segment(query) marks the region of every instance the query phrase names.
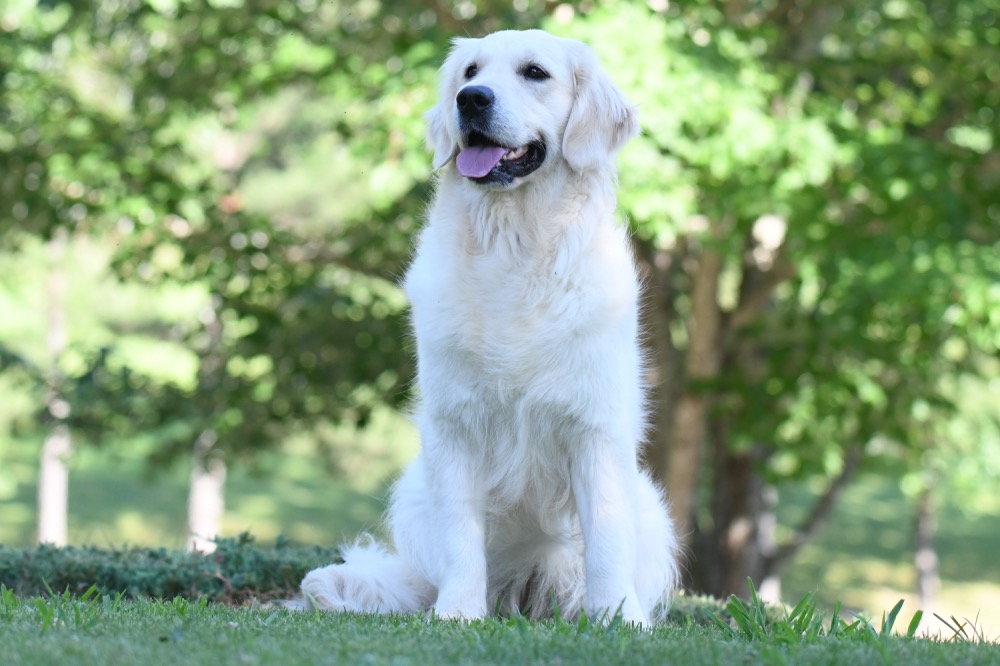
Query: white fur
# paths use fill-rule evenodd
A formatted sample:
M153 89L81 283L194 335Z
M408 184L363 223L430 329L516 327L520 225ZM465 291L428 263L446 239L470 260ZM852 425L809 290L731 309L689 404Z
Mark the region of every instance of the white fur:
M537 617L551 615L554 602L562 616L610 617L620 609L624 620L645 625L676 584L677 544L661 493L638 465L638 451L645 427L641 356L637 338L638 283L626 233L616 222L614 154L638 130L635 112L583 44L537 31L505 31L480 39L459 39L442 69L441 102L428 113L428 141L440 172L434 201L405 282L417 343L422 451L395 486L388 517L393 549L364 540L344 550L344 563L311 571L301 584L308 605L342 611L413 612L431 610L439 617L477 619L497 609ZM476 183L459 175L452 160L462 146L455 101L458 90L468 83L490 87L496 95L496 135L512 147L542 138L548 154L540 169L505 186ZM529 81L519 72L528 60L544 68L552 78ZM479 70L469 82L464 75L471 62Z

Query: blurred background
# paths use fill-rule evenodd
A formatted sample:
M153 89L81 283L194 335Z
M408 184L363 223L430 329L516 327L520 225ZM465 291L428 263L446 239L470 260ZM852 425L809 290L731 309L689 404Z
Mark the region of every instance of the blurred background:
M435 76L452 36L534 26L588 41L639 109L644 133L621 153L621 197L648 290L645 316L655 419L645 460L667 487L688 549L685 586L694 593L745 594L748 575L768 598L795 601L814 589L823 603L880 613L897 601L1000 629L1000 70L1000 0L712 0L672 1L312 0L0 0L0 542L212 548L211 536L242 533L328 545L377 526L387 486L419 445L405 414L414 368L398 280L431 190L422 115L435 101Z

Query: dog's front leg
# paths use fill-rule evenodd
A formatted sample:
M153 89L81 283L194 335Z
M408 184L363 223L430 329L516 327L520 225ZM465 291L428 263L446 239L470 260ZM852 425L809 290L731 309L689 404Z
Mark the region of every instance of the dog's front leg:
M438 573L438 597L433 609L437 617L472 619L485 617L487 610L487 567L485 549L485 516L481 489L469 451L464 445L442 440L425 432L424 438L427 455L429 490L437 525L437 536L440 553Z
M591 617L607 621L620 610L624 621L641 625L648 625L648 618L640 603L635 586L637 558L636 522L638 473L635 460L616 442L599 441L584 449L573 465L572 480L574 497L584 538L587 585L587 611Z

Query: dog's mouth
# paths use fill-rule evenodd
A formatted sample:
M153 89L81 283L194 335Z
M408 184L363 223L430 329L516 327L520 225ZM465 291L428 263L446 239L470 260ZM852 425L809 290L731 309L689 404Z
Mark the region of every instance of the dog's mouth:
M461 175L482 184L494 183L508 185L516 178L526 176L540 167L545 158L545 144L540 140L536 140L522 146L514 148L503 146L480 132L471 132L466 138L466 147L462 149L456 159L456 165Z

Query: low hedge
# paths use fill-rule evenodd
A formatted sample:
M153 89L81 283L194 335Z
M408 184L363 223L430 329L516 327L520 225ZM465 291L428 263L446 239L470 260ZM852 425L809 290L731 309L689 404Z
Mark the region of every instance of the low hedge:
M337 561L337 550L318 547L297 546L281 538L271 547L259 547L251 535L243 534L239 538L218 539L216 552L208 554L156 548L130 547L112 550L93 547L58 547L43 545L36 548L20 549L0 546L0 583L21 596L35 596L68 591L73 595L82 594L93 586L109 594L121 592L130 597L207 599L212 602L243 604L255 598L261 601L292 597L298 592L299 584L307 571Z

